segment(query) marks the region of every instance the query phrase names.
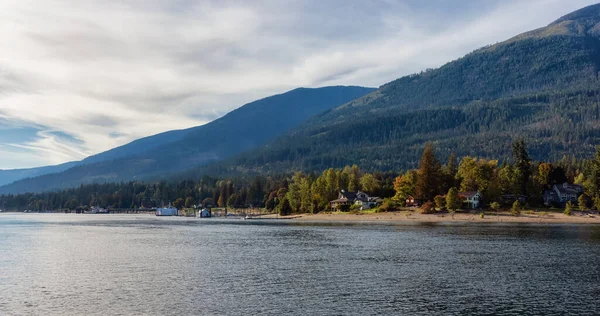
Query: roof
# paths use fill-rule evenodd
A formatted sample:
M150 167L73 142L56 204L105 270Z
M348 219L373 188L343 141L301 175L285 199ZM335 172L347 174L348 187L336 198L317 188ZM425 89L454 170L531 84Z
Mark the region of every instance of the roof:
M475 195L480 194L479 191L467 191L465 192L459 192L458 195L461 196L468 198L474 197Z
M339 199L338 199L330 201L330 203L335 203L333 202L342 203L348 202L348 199L346 198L341 198Z

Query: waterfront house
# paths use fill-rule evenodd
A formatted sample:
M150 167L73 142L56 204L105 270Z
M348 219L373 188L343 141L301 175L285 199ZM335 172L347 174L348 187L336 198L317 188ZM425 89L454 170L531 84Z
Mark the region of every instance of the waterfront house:
M468 191L466 192L459 192L458 194L461 199L463 199L464 203L466 203L468 208L474 209L479 208L483 201L483 195L478 191Z
M420 204L419 200L415 199L413 196L409 195L410 196L407 196L405 201L406 203L406 207L416 207L420 206Z
M555 203L558 204L563 204L569 201L573 202L577 202L578 197L583 193L583 188L581 185L564 183L562 184L555 184L551 190L547 190L543 192L544 205L550 205Z
M198 217L203 218L210 218L211 216L211 212L207 209L203 209L198 213Z
M178 212L177 208L173 207L170 204L168 207L158 208L156 210L155 215L158 216L178 216Z
M367 193L360 191L352 192L348 192L343 190L338 194L338 199L330 201L331 207L333 209L339 209L345 206L358 205L361 210L369 209L375 206L382 201L379 197L370 197Z

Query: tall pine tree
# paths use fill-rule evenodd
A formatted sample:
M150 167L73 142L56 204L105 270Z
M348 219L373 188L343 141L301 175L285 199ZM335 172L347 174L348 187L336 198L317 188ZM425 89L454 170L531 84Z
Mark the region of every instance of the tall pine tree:
M432 144L428 142L425 146L421 161L415 188L416 198L425 201L430 201L440 192L441 176L441 166L434 152L434 148Z

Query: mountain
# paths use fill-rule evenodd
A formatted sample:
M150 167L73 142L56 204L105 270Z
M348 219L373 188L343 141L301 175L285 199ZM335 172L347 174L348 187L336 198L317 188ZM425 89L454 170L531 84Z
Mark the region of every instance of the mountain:
M70 162L62 164L51 166L40 167L36 168L20 169L0 170L0 186L4 185L26 178L36 177L47 174L61 172L77 165L79 162Z
M170 131L139 139L125 145L86 158L80 161L76 161L50 166L36 167L38 168L18 169L0 170L0 186L6 185L22 179L39 177L45 175L59 173L74 167L94 163L112 160L139 154L140 152L147 151L159 146L164 145L182 139L191 129Z
M0 187L0 194L24 192L37 192L75 186L82 184L100 182L125 181L137 179L155 179L196 166L218 161L257 147L295 127L311 116L346 103L374 91L374 88L347 86L335 86L314 89L300 88L284 93L249 103L208 124L180 131L172 131L145 138L83 160L80 164L65 171L22 180Z
M197 175L209 173L232 174L243 172L276 172L300 170L310 171L355 164L366 170L396 170L416 167L424 142L433 141L441 158L453 151L460 155L473 155L481 157L510 157L511 143L516 137L525 137L531 155L537 159L559 159L565 155L587 156L593 153L594 147L600 143L600 3L571 13L542 28L525 33L498 44L484 47L435 69L403 77L381 86L378 90L309 120L292 131L258 149L218 164L189 171L186 175Z

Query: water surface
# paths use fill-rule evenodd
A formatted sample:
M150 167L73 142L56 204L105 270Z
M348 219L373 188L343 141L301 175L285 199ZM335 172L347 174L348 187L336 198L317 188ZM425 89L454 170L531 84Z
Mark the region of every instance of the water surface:
M36 314L41 315L283 315L380 315L600 315L600 227L589 225L424 224L382 225L332 224L269 220L257 221L175 218L159 218L151 216L36 214L1 214L0 219L0 315Z

